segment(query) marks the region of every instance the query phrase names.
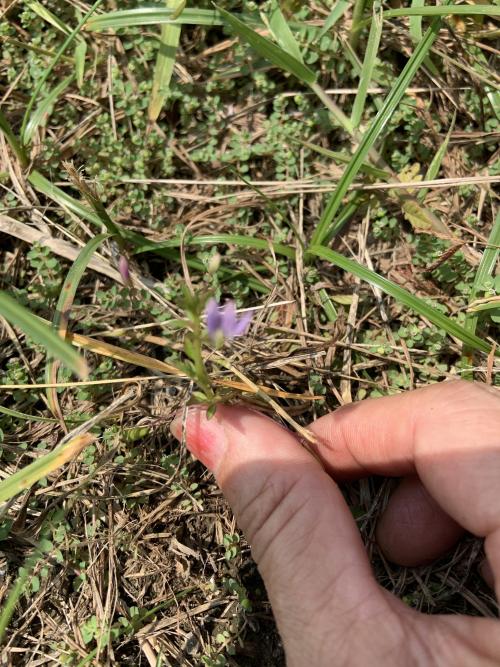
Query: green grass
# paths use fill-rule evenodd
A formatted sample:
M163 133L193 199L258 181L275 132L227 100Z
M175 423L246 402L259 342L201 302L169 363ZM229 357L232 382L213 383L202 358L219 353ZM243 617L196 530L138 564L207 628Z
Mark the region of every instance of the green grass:
M168 423L196 387L174 370L199 361L187 335L185 289L235 300L239 308L257 308L249 336L222 348L227 361L254 384L273 392L278 409L301 426L339 405L339 396L356 400L390 394L459 375L500 386L499 362L492 354L500 323L498 264L500 216L491 186L387 188L387 183L500 174L496 140L499 128L493 42L500 10L496 4L425 5L417 0L401 8L374 1L304 3L246 0L185 6L180 2L115 6L105 2L77 5L35 1L13 4L1 24L2 64L0 127L8 146L0 166L0 314L10 324L2 329L0 398L0 551L8 558L0 621L0 633L28 656L36 651L62 665L139 664L146 659L140 633L153 632L156 664L187 664L278 667L285 663L264 590L244 538L235 529L213 479L168 434ZM413 571L387 567L374 551L373 569L382 585L400 590L408 605L435 613L494 612L494 601L471 567L478 549L470 540L439 565L425 569L426 594ZM380 502L391 482L370 480L348 486L348 499L365 535L373 535ZM207 350L206 367L215 391L240 401L239 378ZM314 184L336 181L333 194L289 194L281 186L289 180ZM8 217L41 232L36 245L9 235ZM463 594L439 573L459 561ZM125 286L116 272L119 256L126 256L135 280ZM89 384L72 383L73 374L88 372ZM261 393L247 399L268 410ZM71 609L71 623L61 609L61 598ZM68 331L84 352L63 340ZM322 398L313 402L293 398L305 394ZM20 659L6 646L7 659Z

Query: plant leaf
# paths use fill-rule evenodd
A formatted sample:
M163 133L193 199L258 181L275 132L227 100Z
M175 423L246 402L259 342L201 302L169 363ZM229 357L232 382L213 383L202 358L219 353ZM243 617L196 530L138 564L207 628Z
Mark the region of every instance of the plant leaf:
M288 72L307 85L313 85L316 81L316 74L304 64L285 51L280 47L262 36L249 27L242 21L223 9L217 8L225 23L230 26L235 33L243 40L249 44L258 54L268 60L279 68Z
M500 250L500 209L495 218L488 240L488 245L485 249L475 276L468 303L472 303L477 297L485 281L492 275L496 265ZM465 326L468 331L474 334L476 330L478 321L478 315L474 312L467 312Z
M324 211L311 239L311 245L320 245L329 234L329 229L342 203L343 198L360 169L365 159L384 129L400 102L406 90L429 51L437 36L442 21L437 17L432 23L421 42L417 47L393 86L384 103L360 141L357 149L339 181L336 189L328 201Z
M265 250L272 248L276 254L285 256L291 258L295 258L295 252L293 248L264 239L242 235L226 234L214 234L210 235L202 235L190 238L186 245L212 246L218 244L236 245L240 247L252 248ZM172 248L176 248L180 246L180 238L173 238L165 241L158 242L147 240L134 239L134 243L135 249L133 254L137 254L150 251L155 252L162 249Z
M92 239L84 246L68 271L60 292L53 320L53 325L62 341L65 340L70 311L81 279L94 253L98 249L99 245L109 238L109 234L100 234ZM45 382L49 384L55 384L57 381L57 372L59 364L55 358L49 358L46 363L45 376ZM52 412L61 420L63 419L58 400L56 388L47 388L47 395L49 406Z
M75 79L75 74L71 74L65 78L42 99L38 106L31 115L24 129L22 140L24 144L29 144L38 128L44 126L58 98L71 83Z
M326 19L322 28L316 37L316 41L319 41L325 34L331 30L337 22L343 15L351 4L348 0L337 0L332 10Z
M429 305L422 299L412 294L402 287L353 260L347 258L337 252L323 246L317 245L309 248L310 254L324 259L357 276L361 279L377 287L397 300L397 302L406 306L452 336L460 340L475 349L487 353L491 352L491 345L475 335L462 326L433 307Z
M177 24L163 24L161 29L160 42L154 73L151 96L148 111L148 117L151 122L155 122L159 115L163 106L167 92L169 88L175 62L176 51L178 46L181 32L181 26ZM167 0L167 7L178 12L172 15L174 18L180 14L185 5L185 0Z
M351 122L354 128L358 127L361 121L366 101L367 91L372 80L373 73L383 28L382 12L379 4L375 3L373 7L373 16L361 73L358 91L354 101L351 116Z
M83 39L79 39L74 51L74 55L75 73L77 84L80 90L81 86L82 88L83 83L85 68L85 61L87 49L87 42Z
M47 353L59 359L70 369L83 379L87 378L88 372L85 360L75 351L73 347L61 339L54 330L5 292L0 291L0 314L11 324L20 328L37 343L45 347Z
M32 463L0 482L0 502L5 502L28 488L60 467L77 456L85 447L95 440L95 436L91 434L87 433L72 438L67 442L58 446L51 452L39 458Z
M384 11L384 18L392 18L402 16L428 16L432 17L454 15L471 15L500 16L500 6L489 4L469 4L465 5L451 4L449 5L415 6L415 4L411 7L393 9Z
M18 140L4 114L0 108L0 128L12 150L15 154L23 168L26 168L29 164L29 159L24 148Z
M61 46L58 50L52 61L38 81L27 105L23 118L20 135L24 137L26 129L31 117L31 112L45 83L57 64L61 59L68 46L77 38L85 23L102 2L104 0L95 0L95 2L73 30L69 33Z
M409 23L409 32L412 39L415 44L418 44L421 40L423 35L422 28L422 16L420 15L418 16L411 16ZM412 0L411 7L423 7L425 4L425 0Z
M170 8L148 7L138 7L138 8L106 13L90 18L85 25L85 29L91 31L100 31L108 29L117 29L148 25L157 25L165 23L184 25L184 24L209 26L222 25L223 21L218 11L214 10L191 8L184 9L180 15L174 18L176 10Z
M292 32L286 19L281 10L278 0L272 0L269 21L269 28L276 41L282 49L288 53L298 61L303 63L303 60L300 48Z
M455 110L449 129L445 138L432 160L425 174L425 180L434 180L438 174L444 157L446 153L451 136L455 125L456 117L456 112ZM427 188L422 188L416 196L421 203L425 198L429 189Z

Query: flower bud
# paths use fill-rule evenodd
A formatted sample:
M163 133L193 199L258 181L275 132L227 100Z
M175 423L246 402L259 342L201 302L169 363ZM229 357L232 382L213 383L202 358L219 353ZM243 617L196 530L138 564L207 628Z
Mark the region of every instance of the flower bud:
M221 256L217 251L210 259L207 266L207 270L209 274L213 275L216 273L220 266L221 260Z

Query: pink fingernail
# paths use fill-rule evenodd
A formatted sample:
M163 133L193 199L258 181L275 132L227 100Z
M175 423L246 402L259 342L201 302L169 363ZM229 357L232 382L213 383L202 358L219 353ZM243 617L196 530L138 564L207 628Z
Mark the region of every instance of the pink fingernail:
M210 470L216 472L224 455L227 443L225 430L218 418L217 412L209 421L206 417L206 408L202 406L189 406L185 420L185 428L186 444L190 452ZM184 411L180 411L175 417L170 427L172 433L178 440L182 440Z

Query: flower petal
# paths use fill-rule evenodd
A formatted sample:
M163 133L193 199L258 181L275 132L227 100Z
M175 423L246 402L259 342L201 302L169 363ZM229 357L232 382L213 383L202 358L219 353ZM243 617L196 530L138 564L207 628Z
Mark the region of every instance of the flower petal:
M213 338L216 334L218 330L222 329L222 315L219 309L217 302L213 297L208 302L205 309L206 322L208 334Z
M221 323L224 336L228 338L231 338L235 336L234 332L237 326L237 320L236 309L234 301L229 300L223 305L222 316L222 321Z
M236 325L233 331L233 336L241 336L246 334L249 326L251 322L253 315L253 311L247 311L240 316Z

